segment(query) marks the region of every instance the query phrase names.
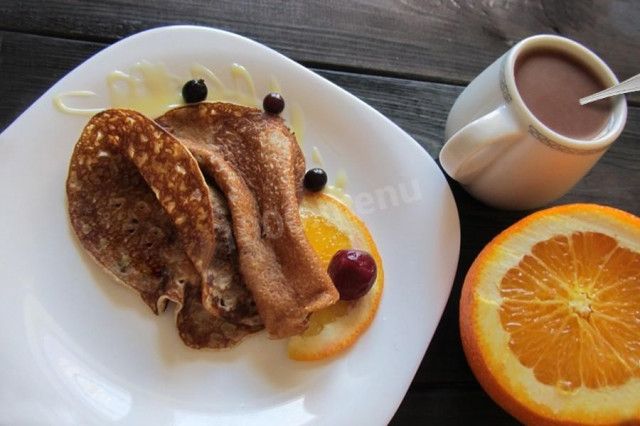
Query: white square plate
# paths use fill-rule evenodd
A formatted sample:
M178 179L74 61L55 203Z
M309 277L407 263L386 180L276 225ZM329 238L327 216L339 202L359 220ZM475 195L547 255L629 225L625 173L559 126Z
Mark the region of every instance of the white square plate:
M401 402L431 340L450 292L458 260L460 236L457 210L447 182L431 157L407 134L375 110L338 87L269 48L239 36L210 28L180 26L155 29L129 37L98 53L57 83L0 135L0 249L3 307L0 311L0 328L3 348L0 357L0 423L5 424L240 424L387 424ZM141 60L164 63L171 71L181 75L195 61L224 77L233 63L243 64L253 78L257 93L267 93L275 77L288 103L296 104L304 119L304 152L310 164L313 146L321 152L329 177L343 169L348 175L347 191L357 199L368 200L367 211L356 209L375 237L385 269L385 289L376 319L354 347L324 362L302 363L287 359L285 342L267 340L264 332L225 352L195 351L183 346L175 329L171 311L156 318L134 293L114 283L85 255L69 227L66 205L65 183L70 155L87 117L65 114L53 106L54 96L67 91L91 90L101 99L107 99L106 75L115 70L126 70Z

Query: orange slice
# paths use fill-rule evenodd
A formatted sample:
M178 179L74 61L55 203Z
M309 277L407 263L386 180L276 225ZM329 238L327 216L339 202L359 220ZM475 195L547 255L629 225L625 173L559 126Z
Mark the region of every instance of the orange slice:
M460 322L462 342L468 362L481 385L495 401L519 420L528 424L640 424L640 219L623 211L598 205L576 204L551 208L532 214L501 233L485 247L474 262L464 281L460 306Z
M308 329L301 335L292 337L288 343L288 353L290 358L301 361L318 360L331 356L352 345L371 323L378 308L383 288L383 273L382 262L372 237L365 225L347 206L332 196L320 193L316 194L306 193L300 205L300 214L307 238L326 268L336 250L352 248L366 250L373 256L377 266L377 279L370 291L364 296L354 301L339 301L334 305L316 312L311 315Z

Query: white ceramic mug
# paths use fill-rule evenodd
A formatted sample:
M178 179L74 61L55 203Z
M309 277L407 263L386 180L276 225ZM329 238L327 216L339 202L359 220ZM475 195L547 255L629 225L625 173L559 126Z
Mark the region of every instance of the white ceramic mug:
M514 69L517 58L533 49L551 49L568 55L588 67L608 87L618 83L616 76L600 58L582 45L562 37L550 35L537 35L520 41L473 80L457 99L450 112L445 129L445 144L439 156L442 167L451 177L461 183L470 194L489 205L500 208L517 210L535 208L553 201L565 194L588 172L620 134L625 125L627 113L626 99L621 95L611 99L612 107L607 123L602 131L591 139L576 139L559 134L541 122L526 106L516 86Z

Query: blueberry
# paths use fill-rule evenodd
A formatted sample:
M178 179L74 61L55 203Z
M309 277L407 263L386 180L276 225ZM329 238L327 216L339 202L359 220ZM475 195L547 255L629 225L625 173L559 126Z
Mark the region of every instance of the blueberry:
M266 95L263 101L263 107L266 112L271 114L278 115L284 110L285 104L283 97L278 93L273 92Z
M319 168L314 168L307 171L304 177L303 183L305 188L310 191L315 192L322 190L327 183L327 174L323 169Z
M195 79L186 82L182 89L182 95L186 103L194 103L202 101L206 99L208 92L204 79Z

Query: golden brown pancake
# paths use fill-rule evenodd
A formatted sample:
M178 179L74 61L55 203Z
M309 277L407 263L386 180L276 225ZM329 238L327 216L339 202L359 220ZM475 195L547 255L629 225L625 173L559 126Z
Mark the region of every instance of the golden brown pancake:
M231 201L229 205L233 219L233 228L239 250L240 269L246 283L258 283L250 288L262 318L268 330L268 323L278 332L269 333L273 338L284 337L290 332L296 334L306 329L308 312L297 300L296 291L289 286L282 286L281 283L286 279L278 267L276 255L264 242L260 211L254 198L243 180L230 165L208 148L185 140L185 145L190 148L203 167L204 172L216 179L221 189Z
M227 201L223 194L215 184L209 184L210 198L214 210L215 238L215 250L207 271L202 290L202 302L205 309L217 316L235 323L253 326L261 326L263 322L259 315L252 295L245 284L244 279L240 271L238 253L232 227L231 217Z
M227 198L232 217L234 233L239 252L240 269L257 305L258 311L271 337L281 338L301 333L307 327L308 314L332 304L338 299L338 293L305 236L298 212L298 197L301 193L305 164L298 144L280 117L266 114L260 110L226 103L203 103L173 109L155 121L177 137L194 154L203 170L213 178Z
M182 340L191 347L226 348L234 345L261 327L230 323L214 316L203 307L201 302L202 280L214 254L214 212L207 185L195 159L176 139L143 115L131 110L111 109L95 115L86 126L76 145L71 159L67 184L67 192L71 224L79 240L90 256L118 281L135 290L156 314L164 310L169 299L176 303L176 322Z

